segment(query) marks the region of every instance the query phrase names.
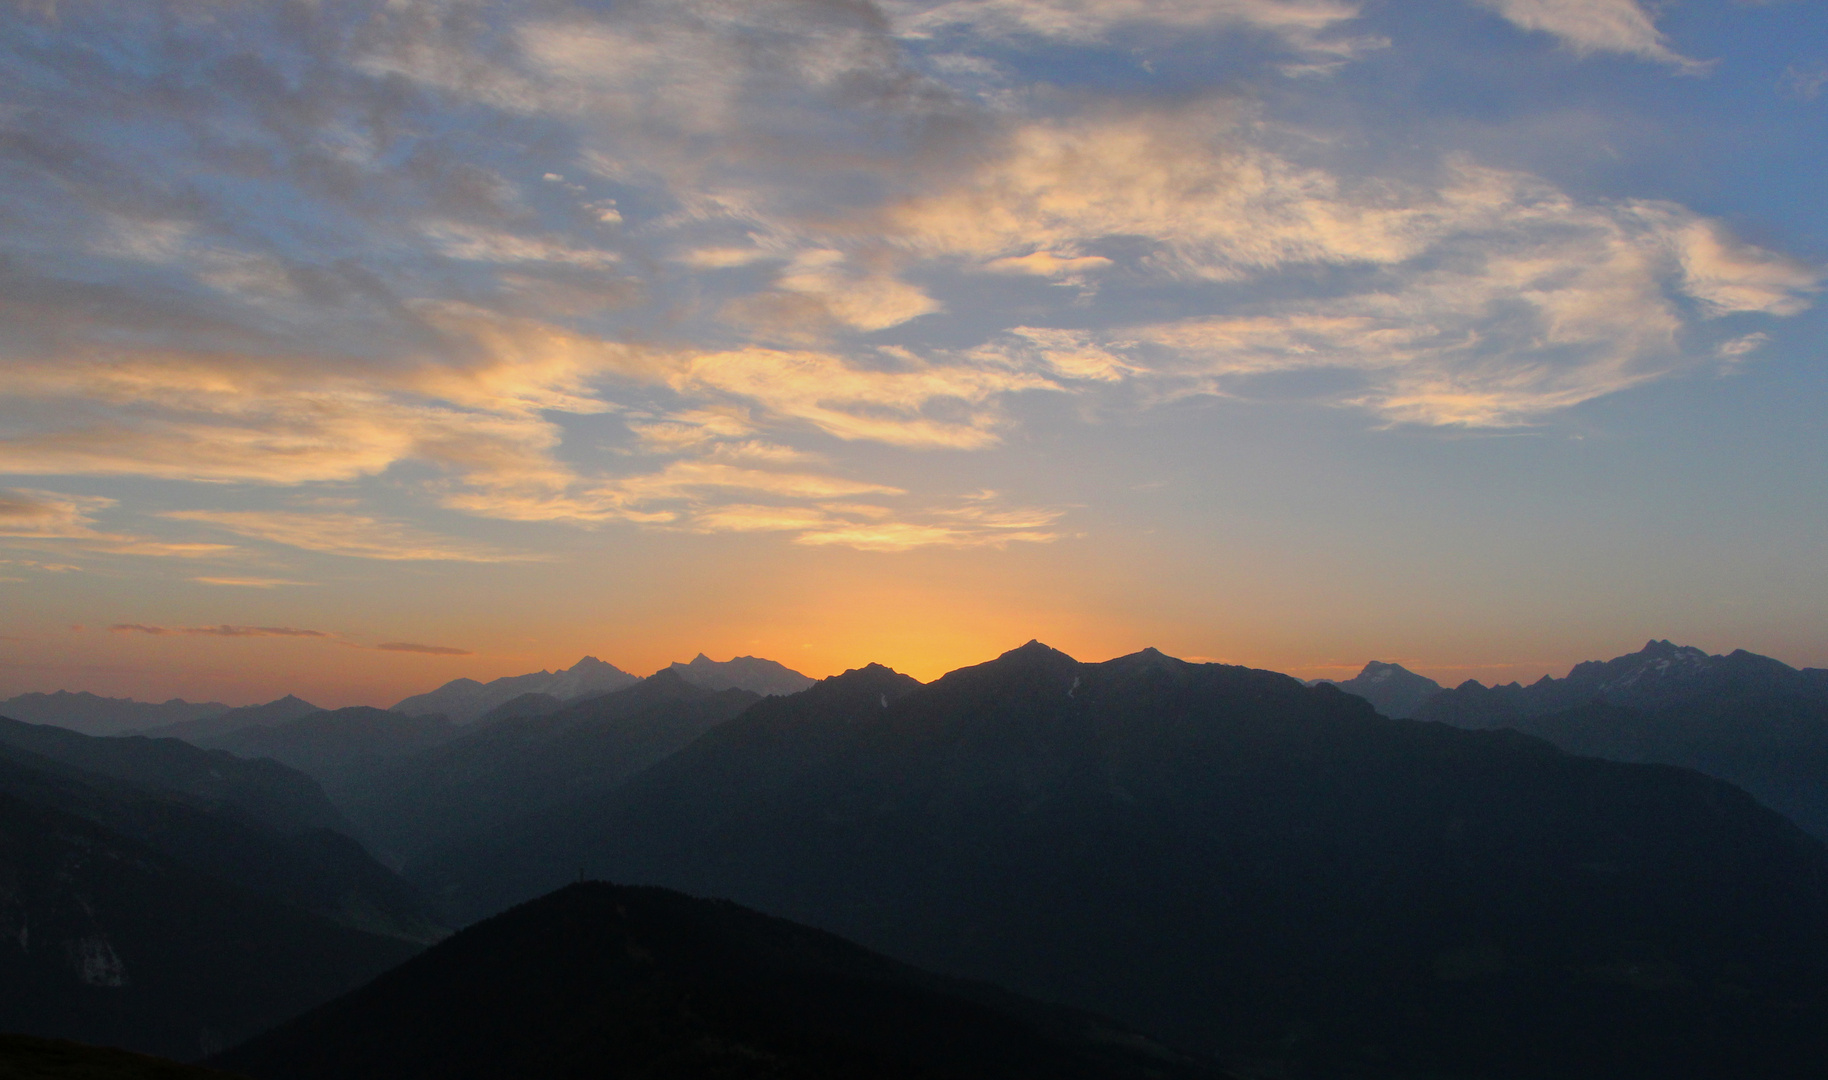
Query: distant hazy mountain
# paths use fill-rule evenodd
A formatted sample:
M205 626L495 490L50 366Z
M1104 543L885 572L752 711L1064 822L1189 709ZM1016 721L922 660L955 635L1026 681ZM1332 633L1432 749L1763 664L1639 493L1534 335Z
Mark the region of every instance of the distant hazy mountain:
M323 710L307 701L291 694L282 698L259 705L239 707L214 715L132 732L149 737L172 737L194 741L200 738L218 737L248 727L277 725Z
M348 830L349 824L326 797L320 785L310 777L273 761L243 760L225 752L205 750L182 741L131 736L105 738L85 735L51 725L36 725L0 718L0 742L62 764L129 783L148 792L173 794L201 806L255 822L286 834L321 828Z
M469 728L453 741L396 761L344 796L344 805L365 834L387 850L410 861L444 846L477 842L522 815L552 805L604 792L748 708L759 696L744 690L709 691L687 682L668 668L626 689L563 706L552 714L507 718Z
M293 822L281 826L249 816L240 807L165 788L141 786L0 743L0 793L40 809L74 815L147 847L198 872L355 928L418 941L432 940L440 933L418 891L374 860L355 840L329 828ZM59 732L74 739L92 738L69 732ZM185 746L197 756L214 756Z
M709 690L742 689L764 696L794 694L809 688L817 681L774 661L751 656L736 657L729 661L716 663L700 652L690 663L674 662L669 669L688 681Z
M128 731L189 721L226 712L230 707L220 702L192 703L177 698L160 704L102 697L86 692L60 691L51 694L27 693L0 702L0 715L35 724L50 724L94 735L111 735Z
M1828 849L1732 786L1690 771L1574 757L1528 736L1382 718L1363 699L1268 672L1180 662L1151 651L1093 666L1033 644L923 686L879 666L845 673L796 696L764 700L606 795L537 814L498 838L424 867L421 880L483 914L588 872L720 896L833 931L917 964L1110 1014L1169 1041L1251 1062L1256 1075L1706 1078L1806 1075L1828 1059Z
M499 720L524 718L550 715L564 707L565 703L553 695L542 693L524 693L497 706L484 713L475 723L479 726L489 725Z
M427 749L454 737L459 729L443 716L405 715L395 711L359 706L330 711L319 711L278 725L244 727L217 737L194 739L199 745L228 751L244 758L271 758L314 777L335 799L352 784L360 783L388 761Z
M1097 1017L1027 1001L989 987L938 977L884 958L834 936L718 901L695 899L674 892L578 883L464 931L371 984L216 1059L216 1064L265 1080L453 1080L510 1077L648 1077L765 1080L1188 1080L1220 1076Z
M567 701L621 689L638 681L636 677L593 657L586 656L570 669L498 678L487 683L465 678L454 680L431 692L406 698L393 706L393 711L411 715L441 715L458 724L474 722L495 707L524 694L541 693Z
M1349 680L1312 680L1309 685L1327 682L1347 692L1366 699L1383 715L1394 718L1412 718L1422 703L1444 689L1434 680L1415 674L1397 664L1370 661L1358 675Z
M192 1058L240 1040L364 983L420 950L414 943L353 930L270 897L198 872L176 859L78 816L0 796L0 1030L130 1048L175 1058ZM54 1076L63 1074L26 1071L7 1075Z
M1741 650L1722 656L1653 639L1638 653L1576 665L1563 680L1546 677L1527 687L1514 683L1488 688L1472 680L1427 701L1417 716L1471 728L1508 727L1544 738L1571 752L1620 760L1683 765L1734 782L1817 835L1828 839L1828 670L1792 668L1776 660Z

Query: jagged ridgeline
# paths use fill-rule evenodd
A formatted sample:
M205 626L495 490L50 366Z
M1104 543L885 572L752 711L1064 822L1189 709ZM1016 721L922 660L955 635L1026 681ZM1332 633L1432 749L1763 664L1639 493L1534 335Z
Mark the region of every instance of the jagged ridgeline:
M1430 697L1417 708L1417 717L1477 729L1506 727L1542 737L1569 751L1617 760L1680 765L1734 782L1822 839L1828 839L1828 669L1794 669L1776 660L1741 650L1721 656L1655 639L1637 653L1576 665L1564 679L1544 678L1526 687L1515 683L1487 688L1474 680Z
M795 696L766 699L612 791L539 812L472 848L447 851L412 872L478 917L588 873L723 897L832 931L916 964L1113 1015L1163 1040L1291 1076L1665 1077L1798 1076L1828 1059L1828 850L1733 786L1686 770L1577 758L1529 736L1383 718L1360 698L1265 671L1179 662L1152 651L1094 665L1034 644L924 686L878 665L850 672Z

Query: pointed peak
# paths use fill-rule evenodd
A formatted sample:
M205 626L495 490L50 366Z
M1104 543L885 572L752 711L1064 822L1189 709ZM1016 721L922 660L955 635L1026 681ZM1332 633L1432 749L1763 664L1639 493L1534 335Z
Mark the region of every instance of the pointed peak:
M1070 661L1077 662L1074 658L1035 639L1032 639L1025 644L1000 655L997 659L1056 657L1064 658Z
M1162 652L1154 647L1146 647L1140 651L1113 659L1100 664L1100 668L1122 672L1135 673L1155 671L1180 672L1191 666L1187 662Z

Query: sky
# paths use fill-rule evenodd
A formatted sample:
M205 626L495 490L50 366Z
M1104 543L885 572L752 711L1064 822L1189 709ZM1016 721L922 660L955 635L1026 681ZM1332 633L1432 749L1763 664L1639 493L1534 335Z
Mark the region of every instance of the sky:
M762 654L819 677L877 660L926 680L1036 638L1090 661L1144 648L1316 677L1349 675L1370 658L1398 662L1445 682L1529 680L1659 639L1828 667L1828 318L1828 11L1805 0L668 0L592 3L557 0L0 0L0 695L61 689L247 703L296 692L321 705L384 704L445 682L567 666L588 652L637 674L695 655Z

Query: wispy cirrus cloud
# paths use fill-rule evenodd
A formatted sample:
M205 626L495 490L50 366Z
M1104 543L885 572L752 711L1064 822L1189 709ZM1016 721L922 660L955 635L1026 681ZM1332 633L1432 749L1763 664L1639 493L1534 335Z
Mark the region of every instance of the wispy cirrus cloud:
M1351 36L1338 32L1358 17L1361 5L1334 0L936 0L892 0L884 6L892 13L897 34L914 39L1032 40L1075 43L1104 42L1117 33L1245 31L1259 33L1277 40L1283 48L1302 56L1337 63L1385 42L1372 35Z
M1711 65L1684 56L1671 49L1665 36L1656 25L1653 14L1636 0L1477 0L1522 29L1552 34L1577 53L1612 52L1633 55L1674 66L1687 73L1702 73Z
M171 520L197 522L244 537L316 552L383 561L441 561L483 563L522 561L536 557L498 550L481 544L434 535L402 523L355 514L278 511L197 511L167 511L160 515Z
M1393 168L1338 150L1336 134L1279 127L1244 96L1179 89L976 92L950 61L978 46L1008 55L1219 39L1289 62L1326 65L1376 44L1374 8L1332 0L954 0L873 5L707 0L523 7L470 0L301 9L283 34L257 4L194 21L98 7L70 11L21 64L40 73L9 118L30 146L5 194L0 304L0 472L293 489L387 484L441 510L514 521L746 532L879 549L1050 540L1063 534L1054 509L1025 525L959 518L960 496L882 477L958 471L963 455L996 453L1021 435L1024 395L1064 395L1132 411L1194 392L1250 396L1251 380L1296 370L1340 373L1314 400L1390 423L1480 426L1524 424L1726 355L1758 331L1729 321L1794 316L1814 300L1820 269L1737 240L1722 224L1671 203L1581 197L1533 176L1456 157ZM66 503L0 521L22 541L223 554L211 533L364 559L491 563L527 557L402 520L409 512L164 511L205 537L187 545L98 529L103 504ZM1498 15L1574 47L1688 66L1634 0L1490 0ZM100 42L131 60L43 93ZM320 73L309 103L283 89L296 68ZM201 72L180 96L155 92L172 70Z
M234 546L204 542L172 541L130 533L113 532L96 527L96 515L117 505L117 500L105 497L73 495L34 489L0 489L0 543L10 541L27 544L50 542L55 546L104 554L191 558L218 556L232 552ZM72 569L64 564L33 564L48 569Z
M1538 178L1457 160L1444 163L1438 181L1350 185L1323 170L1300 167L1259 145L1221 114L1166 111L1047 124L1011 135L1005 154L989 159L956 189L904 203L888 213L912 245L989 267L1029 249L1076 254L1122 240L1130 255L1096 272L1177 281L1251 282L1319 266L1351 273L1326 296L1289 301L1233 301L1231 313L1093 332L1017 326L974 352L981 361L1009 360L1061 387L1117 381L1151 384L1170 398L1214 377L1240 390L1242 377L1327 368L1354 373L1359 387L1332 400L1372 410L1393 422L1499 427L1531 420L1702 362L1681 343L1699 321L1733 313L1791 316L1807 308L1823 280L1822 270L1733 239L1722 226L1669 203L1582 203Z
M1011 543L1049 543L1061 537L1054 527L1065 514L1064 508L1010 507L994 492L985 491L952 506L926 508L913 514L871 504L831 503L803 506L741 504L710 507L691 514L685 527L698 532L791 532L795 543L814 546L843 546L872 551L903 551L921 547L1004 547Z

